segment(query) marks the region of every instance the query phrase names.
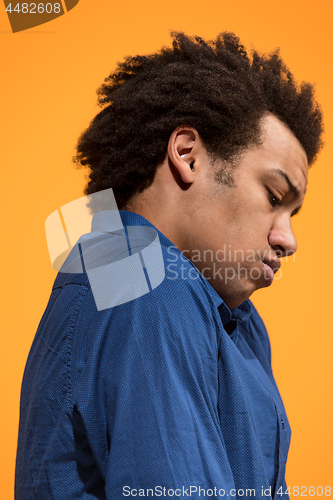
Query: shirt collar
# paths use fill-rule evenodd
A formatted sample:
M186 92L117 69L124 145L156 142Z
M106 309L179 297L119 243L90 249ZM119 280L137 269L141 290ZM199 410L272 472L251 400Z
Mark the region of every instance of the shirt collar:
M212 286L207 279L203 278L209 290L209 292L219 312L223 325L225 325L232 319L243 321L245 321L250 317L251 311L251 304L249 299L245 300L241 305L233 309L230 309Z
M142 216L133 212L122 210L106 210L104 211L100 211L94 214L92 221L91 232L117 232L123 230L125 226L145 226L154 228L157 232L159 236L160 242L165 247L174 246L172 242L161 233L155 226Z

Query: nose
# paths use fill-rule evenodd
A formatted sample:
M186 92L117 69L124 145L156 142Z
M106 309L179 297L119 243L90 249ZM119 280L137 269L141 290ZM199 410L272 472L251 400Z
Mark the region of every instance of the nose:
M296 252L297 248L297 241L294 234L292 229L291 224L290 218L286 216L282 219L276 220L268 236L268 240L269 244L275 251L278 257L292 256Z

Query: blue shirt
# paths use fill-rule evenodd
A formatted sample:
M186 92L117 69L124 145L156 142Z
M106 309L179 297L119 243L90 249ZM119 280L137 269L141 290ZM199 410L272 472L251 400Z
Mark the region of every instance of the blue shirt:
M220 498L288 499L284 478L290 434L286 413L271 370L270 344L264 324L249 299L231 312L218 294L196 268L163 234L158 231L165 267L165 277L159 285L137 298L115 306L98 310L87 271L79 273L60 272L55 281L50 299L33 342L23 377L16 471L15 500L106 500L140 497ZM154 227L146 219L134 213L120 211L124 226Z

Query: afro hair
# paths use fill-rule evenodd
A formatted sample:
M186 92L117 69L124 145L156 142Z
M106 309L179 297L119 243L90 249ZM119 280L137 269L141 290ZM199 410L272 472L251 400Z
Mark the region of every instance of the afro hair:
M156 170L166 157L168 141L174 129L184 124L196 128L208 153L226 162L251 145L260 143L261 134L260 120L267 113L272 113L288 126L302 145L307 155L309 166L313 163L322 145L321 137L323 130L322 115L320 107L314 98L314 89L310 83L303 82L298 86L279 54L279 49L268 55L261 55L253 50L250 58L236 36L229 32L220 33L215 40L205 41L199 37L190 37L181 32L174 32L172 48L164 47L158 52L147 56L127 57L105 81L98 91L98 103L102 108L79 139L74 160L78 165L89 168L89 181L85 191L86 196L112 187L119 209L124 208L133 195L143 190L152 182Z

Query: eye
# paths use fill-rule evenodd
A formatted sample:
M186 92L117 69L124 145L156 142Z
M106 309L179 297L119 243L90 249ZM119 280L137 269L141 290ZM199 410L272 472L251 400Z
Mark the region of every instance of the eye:
M281 200L276 196L269 190L267 190L269 195L269 200L271 204L273 207L277 205L281 205Z

